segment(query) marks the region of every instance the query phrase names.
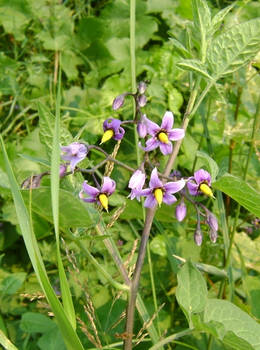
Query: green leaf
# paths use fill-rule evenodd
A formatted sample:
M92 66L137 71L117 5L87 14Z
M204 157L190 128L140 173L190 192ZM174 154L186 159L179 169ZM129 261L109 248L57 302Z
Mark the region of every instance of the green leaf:
M207 163L209 170L210 174L211 174L212 181L213 183L216 179L217 175L219 171L219 168L216 162L207 154L201 151L197 151L196 154L197 157L200 158L204 159Z
M205 307L207 298L207 288L206 283L202 275L189 260L183 266L180 270L177 276L178 284L176 292L176 296L177 300L180 305L186 312L189 316L193 313L198 313L203 311Z
M196 31L199 31L202 40L205 40L207 31L210 26L211 22L211 15L210 10L205 0L192 0L192 6L193 20L194 26Z
M21 288L21 287L24 282L26 277L26 273L24 272L20 272L18 273L14 273L9 276L8 276L2 281L0 286L0 290L2 294L12 295L16 293L19 288Z
M212 78L207 71L207 69L204 64L200 61L195 59L185 59L181 61L176 64L182 69L192 71L197 73L210 80L212 79Z
M46 333L42 335L37 344L41 350L47 350L45 349L52 350L66 350L60 331L59 331L56 326L55 328Z
M223 21L226 16L235 5L236 4L231 4L231 5L224 8L216 13L216 14L212 19L210 31L212 36L219 28Z
M245 344L245 342L249 343L254 350L260 350L260 325L255 321L246 313L233 304L227 301L214 299L208 299L204 313L204 322L217 322L221 323L224 327L226 333L223 339L224 342L230 345L233 344ZM246 347L243 348L239 347L235 347L235 349L249 349ZM237 336L241 339L236 339Z
M49 331L52 329L57 327L55 323L50 319L46 316L38 313L31 312L27 312L22 315L22 316L20 327L24 332L31 333L44 333Z
M260 216L260 195L254 188L249 185L244 181L234 176L229 174L224 174L219 180L212 184L212 187L219 190L223 192L239 203L239 204L258 217Z
M211 70L213 78L217 80L222 76L233 72L245 65L255 56L260 49L260 17L247 22L241 23L232 27L225 32L216 37L212 42L207 51L207 60Z
M164 237L165 236L160 235L156 235L152 240L150 244L150 248L153 253L160 256L165 257L167 256L167 250L166 243Z

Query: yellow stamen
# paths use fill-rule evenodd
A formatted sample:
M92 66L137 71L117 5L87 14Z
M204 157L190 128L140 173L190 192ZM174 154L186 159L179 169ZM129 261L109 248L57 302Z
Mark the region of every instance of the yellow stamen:
M169 140L167 134L164 132L160 132L158 135L158 139L163 143L168 144Z
M155 199L156 199L159 205L160 208L163 198L163 192L161 188L156 188L154 192Z
M114 134L114 131L111 129L109 129L105 131L102 137L100 144L102 144L106 142L112 138Z
M199 189L206 195L212 198L215 198L211 189L207 184L204 183L200 185Z
M108 198L106 194L100 194L99 196L99 200L104 209L108 212Z

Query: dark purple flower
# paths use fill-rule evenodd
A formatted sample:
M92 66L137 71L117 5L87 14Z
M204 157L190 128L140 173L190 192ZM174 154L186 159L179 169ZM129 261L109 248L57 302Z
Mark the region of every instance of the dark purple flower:
M143 115L142 115L137 125L137 131L140 137L142 138L146 137L148 131L147 130L147 120L148 120L145 114Z
M94 187L87 184L87 181L84 181L83 186L82 184L83 190L79 193L79 197L84 201L90 203L97 203L101 205L107 212L108 210L108 197L113 194L114 190L115 192L116 185L115 181L108 177L104 177L103 179L103 183L101 189L98 189ZM87 195L90 197L85 198L85 195Z
M147 101L147 99L145 95L139 95L137 101L138 99L138 103L139 107L144 107L146 105Z
M158 176L157 169L158 168L154 168L152 172L149 184L149 188L145 189L141 191L141 195L147 197L144 204L145 207L152 208L158 203L160 207L162 201L168 205L170 205L177 201L176 197L172 194L180 191L185 185L185 181L183 179L175 182L169 182L165 184L162 183Z
M172 112L167 111L164 115L161 126L159 126L155 123L148 119L147 119L146 123L148 132L152 137L146 141L146 147L142 148L146 151L151 151L159 147L161 151L164 155L170 154L172 151L172 141L179 140L183 138L185 133L183 129L172 129L174 118Z
M75 142L71 144L70 145L61 147L61 151L64 153L61 156L62 159L70 162L70 167L72 171L73 172L74 172L75 166L86 157L87 153L87 147L83 144Z
M146 90L147 86L145 82L141 81L138 85L138 91L140 94L144 94L144 93Z
M125 94L122 94L118 96L114 99L112 106L113 110L117 110L123 106L125 98Z
M176 206L176 212L175 210L176 218L179 222L183 221L184 217L185 218L187 210L186 206L183 200L182 199L181 203Z
M104 121L103 126L104 133L100 144L102 144L107 141L111 139L112 137L117 141L122 139L124 135L125 131L120 125L121 125L121 121L117 119L112 118L108 118L108 119Z
M131 200L135 198L137 198L139 201L140 199L141 191L145 182L145 177L146 179L145 173L140 170L139 169L134 172L129 181L128 187L131 189L131 192L129 196Z
M200 169L194 173L194 176L189 178L187 184L188 189L190 194L194 196L199 195L203 193L208 196L212 198L214 198L214 196L210 187L211 185L211 177L209 173L203 169Z

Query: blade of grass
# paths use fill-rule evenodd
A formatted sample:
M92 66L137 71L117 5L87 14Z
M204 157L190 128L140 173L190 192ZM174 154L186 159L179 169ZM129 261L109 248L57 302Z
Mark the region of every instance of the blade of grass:
M57 93L56 100L56 107L55 126L54 130L53 139L51 161L51 198L53 218L55 234L56 242L58 267L62 299L64 310L74 330L76 327L76 320L74 307L70 290L68 282L62 261L60 250L59 225L59 179L60 157L60 110L61 88L61 63L60 65L59 72Z
M59 327L68 350L84 350L84 349L77 335L67 317L62 306L57 297L49 281L35 236L30 221L29 214L22 197L20 189L13 172L5 147L1 134L0 137L0 141L6 170L15 206L18 220L27 251L36 274L39 284L40 284L55 316Z
M0 329L0 344L5 348L3 349L10 350L18 350L5 335Z

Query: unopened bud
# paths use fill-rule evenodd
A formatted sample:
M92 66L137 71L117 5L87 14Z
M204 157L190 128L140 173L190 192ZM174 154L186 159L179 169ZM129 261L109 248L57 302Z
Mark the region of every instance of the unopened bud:
M60 166L59 174L60 178L64 177L67 170L67 165L63 164L62 164Z
M138 90L140 94L144 94L144 93L146 90L147 86L145 82L141 81L138 85Z
M210 240L214 243L216 243L218 235L217 231L214 230L210 230Z
M113 110L117 110L123 106L125 98L125 94L122 94L118 96L114 99L112 106Z
M217 219L213 213L209 212L207 218L207 222L211 229L211 230L216 231L218 231L218 223Z
M197 246L201 246L203 238L203 236L200 228L197 227L197 228L194 234L194 241Z
M144 107L146 105L147 101L147 100L146 96L142 94L143 95L138 96L138 103L139 107Z
M184 217L185 219L187 209L185 204L183 201L178 205L176 206L176 210L175 215L176 213L176 218L179 222L183 221Z
M141 121L139 121L137 125L137 131L140 137L142 138L146 137L147 133L147 127L145 123Z

